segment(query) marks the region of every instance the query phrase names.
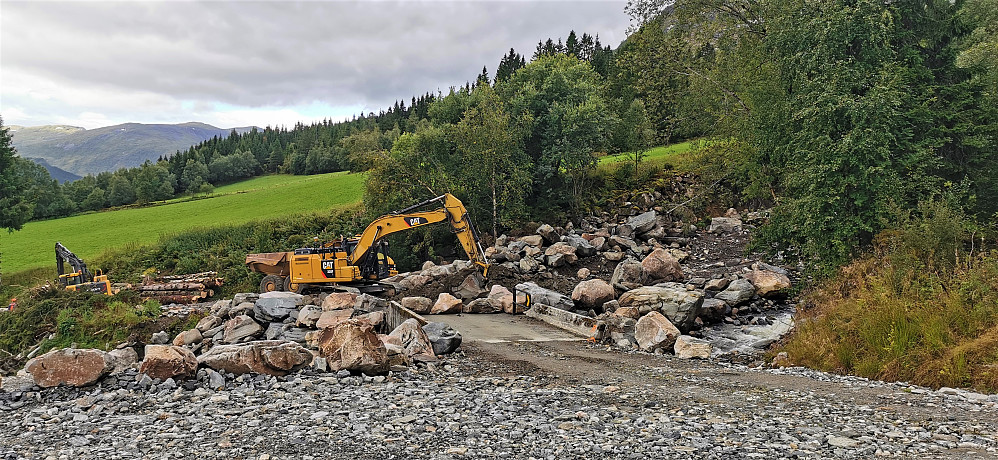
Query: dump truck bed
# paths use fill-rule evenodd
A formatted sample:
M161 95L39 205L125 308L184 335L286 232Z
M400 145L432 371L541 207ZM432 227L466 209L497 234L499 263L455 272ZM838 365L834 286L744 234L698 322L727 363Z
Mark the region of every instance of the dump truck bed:
M269 275L289 276L290 272L290 268L289 264L291 253L287 252L278 252L274 253L263 253L247 254L245 262L248 268L252 271L263 273Z

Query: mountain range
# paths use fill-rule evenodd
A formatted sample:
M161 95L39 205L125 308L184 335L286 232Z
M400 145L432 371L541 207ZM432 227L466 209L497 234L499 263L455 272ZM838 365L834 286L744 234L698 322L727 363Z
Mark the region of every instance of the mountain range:
M83 128L63 125L52 125L31 127L9 126L12 142L21 157L44 160L43 166L56 168L78 176L138 166L147 160L155 161L162 156L168 156L216 136L226 137L234 130L240 133L250 131L253 127L224 129L197 122L178 124L151 124L129 123L88 130Z

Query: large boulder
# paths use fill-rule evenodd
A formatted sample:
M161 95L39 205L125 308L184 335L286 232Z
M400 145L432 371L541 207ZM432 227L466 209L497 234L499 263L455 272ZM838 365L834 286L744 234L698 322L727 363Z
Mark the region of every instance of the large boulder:
M195 328L203 333L207 331L215 328L223 324L223 320L218 316L212 315L208 315L201 319L197 324Z
M600 307L607 301L614 300L616 293L613 287L603 279L598 278L580 282L574 289L572 293L572 299L578 304L586 309Z
M652 210L629 218L627 224L638 234L647 232L653 229L658 223L656 211Z
M329 311L353 308L356 302L358 295L353 293L339 292L329 293L323 300L321 306L323 311Z
M284 323L273 322L269 324L265 330L264 336L265 340L275 340L283 331L285 326L289 326Z
M286 318L302 304L303 296L294 292L278 291L271 291L260 295L254 305L254 317L259 320L268 321L281 321Z
M562 294L542 287L532 282L518 283L514 288L520 293L525 293L530 296L530 304L539 303L567 311L573 310L575 305L571 297Z
M700 317L706 322L710 323L722 321L731 311L731 307L725 302L716 298L712 298L710 299L704 299L701 309Z
M575 254L580 257L590 257L596 255L597 251L596 247L592 245L589 241L581 237L573 235L568 235L563 238L563 242L569 245L575 249Z
M400 304L404 307L418 314L428 314L431 310L433 306L433 302L431 299L424 297L405 297L401 299Z
M545 263L547 266L555 268L563 266L567 264L575 264L578 260L578 255L576 255L576 249L567 243L559 242L552 245L545 250Z
M440 265L436 265L420 272L420 274L430 278L427 282L431 281L435 278L439 278L456 274L463 267L455 262L455 263Z
M468 300L477 298L487 291L483 288L485 281L483 276L477 271L467 275L461 284L455 287L453 291L454 295L464 300Z
M497 284L492 287L488 296L488 300L493 307L498 307L498 311L510 312L513 308L513 293L508 289L501 285ZM521 296L525 301L525 296Z
M251 337L259 334L264 331L263 327L247 315L241 315L231 319L225 323L225 327L223 335L223 342L228 343L234 343L247 337Z
M352 317L354 310L352 309L344 309L324 311L316 322L315 327L319 329L324 329L333 327L342 322L348 320Z
M445 323L439 322L430 322L422 327L431 343L433 349L433 353L437 355L443 355L452 353L461 345L462 337L460 333Z
M197 328L185 331L184 331L177 335L173 341L173 345L178 346L182 346L200 343L203 339L201 332Z
M662 248L657 248L642 260L641 264L648 282L655 283L662 281L681 281L684 277L683 272L678 261L674 258L670 252Z
M353 309L358 312L365 313L384 310L388 306L388 302L386 299L363 293L358 295L354 304Z
M523 257L518 263L519 272L525 274L530 274L535 272L539 270L540 266L539 262L535 258L531 257Z
M712 345L708 342L704 340L695 338L690 336L683 335L678 337L674 345L674 351L677 358L688 359L696 358L703 359L709 359L712 352Z
M646 276L643 266L640 262L629 258L619 263L616 267L611 277L611 285L625 291L643 286L645 284Z
M653 351L658 348L669 350L673 349L676 340L681 334L679 330L664 316L657 312L651 312L641 317L636 323L634 335L639 347L645 351Z
M331 370L346 370L363 372L368 375L373 375L389 371L389 365L385 346L374 331L373 326L364 321L352 320L347 320L331 328L323 330L317 338L319 352L320 356L327 359Z
M636 253L639 251L639 247L635 241L631 238L625 237L619 235L615 235L610 237L609 244L620 247L623 251L629 250Z
M429 314L446 314L461 313L463 304L461 300L448 293L440 293Z
M537 247L541 247L543 244L543 236L539 235L530 235L522 237L518 240L524 243L529 246Z
M376 328L384 322L385 318L385 311L375 311L355 316L353 319L355 319L367 322Z
M304 305L298 313L296 320L296 325L309 328L314 328L316 324L323 312L321 306L313 305Z
M396 337L408 355L417 361L435 361L436 358L431 341L416 319L409 319L403 322L388 335L391 337Z
M310 363L312 359L311 353L299 344L291 341L271 340L267 341L258 341L234 345L218 345L196 359L200 364L220 372L226 372L235 374L256 373L277 376L286 375L304 367Z
M755 288L757 294L763 297L773 297L781 294L785 290L791 287L791 283L787 275L767 270L753 270L745 275L745 278L750 281Z
M306 343L306 335L311 330L295 327L290 324L285 324L280 333L276 338L277 340L297 342L298 343Z
M243 303L253 303L260 297L260 293L235 293L231 302L229 306L234 306Z
M146 345L144 359L140 365L139 371L155 379L165 380L171 378L178 380L193 377L197 371L198 361L194 354L188 349L183 347L163 345Z
M618 300L621 307L637 307L642 314L649 312L659 312L664 315L679 329L688 332L693 326L703 304L703 295L696 291L688 291L684 285L677 283L663 283L655 286L646 286L626 292Z
M544 240L551 244L559 242L561 237L555 229L551 225L547 224L544 224L537 228L537 234L543 237Z
M427 284L433 280L433 278L429 276L420 274L414 274L407 276L397 283L405 290L412 290L417 289ZM436 267L434 265L431 269Z
M255 314L254 312L255 304L251 302L241 302L243 303L234 304L227 310L226 314L228 318L234 318L240 316L248 316L252 318Z
M412 365L412 359L401 345L384 341L385 335L379 335L379 338L382 338L386 350L387 360L391 370L402 370Z
M498 313L503 311L503 307L501 302L488 298L478 298L480 299L475 299L462 306L462 313L479 314L485 314Z
M730 233L742 231L742 222L740 219L731 217L719 217L711 219L711 223L709 229L709 233Z
M118 374L125 371L125 370L135 368L138 361L138 354L134 348L130 347L124 347L122 348L117 348L108 352L106 355L107 360L111 363L113 369L109 372L113 375Z
M104 351L93 349L84 349L66 348L51 351L41 356L31 359L27 364L25 368L37 385L46 388L61 385L66 385L79 387L93 384L102 377L110 373L114 366Z
M730 283L726 289L720 293L716 294L714 298L722 300L731 306L736 306L751 299L755 292L755 288L750 281L743 279L739 279Z

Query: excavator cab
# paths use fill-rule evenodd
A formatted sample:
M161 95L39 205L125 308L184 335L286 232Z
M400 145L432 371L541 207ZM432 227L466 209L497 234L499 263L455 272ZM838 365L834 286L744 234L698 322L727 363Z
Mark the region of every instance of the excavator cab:
M66 248L62 244L57 242L55 248L57 267L59 276L58 280L61 288L71 291L102 293L108 295L112 295L111 286L107 276L100 270L96 270L96 275L92 274L87 267L86 263ZM74 272L67 273L64 267L64 263L68 263L73 268Z
M75 286L83 283L81 273L77 272L75 273L65 274L59 276L60 285L64 288L67 288L71 286L75 287Z

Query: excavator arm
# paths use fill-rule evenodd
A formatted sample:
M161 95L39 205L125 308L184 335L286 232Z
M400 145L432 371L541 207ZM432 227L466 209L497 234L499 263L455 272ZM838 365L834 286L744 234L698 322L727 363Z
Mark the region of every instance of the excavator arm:
M80 273L84 282L89 282L93 280L93 276L87 267L86 263L69 250L58 241L55 246L55 251L57 264L58 274L62 275L66 274L64 262L68 263L72 268L74 273Z
M449 193L380 217L369 224L360 236L356 247L350 256L350 264L356 265L365 260L380 240L393 233L409 230L418 227L448 221L455 232L470 261L477 265L486 273L489 267L480 244L478 236L468 215L467 210L459 199ZM443 201L443 206L439 209L427 211L413 211L431 203Z

